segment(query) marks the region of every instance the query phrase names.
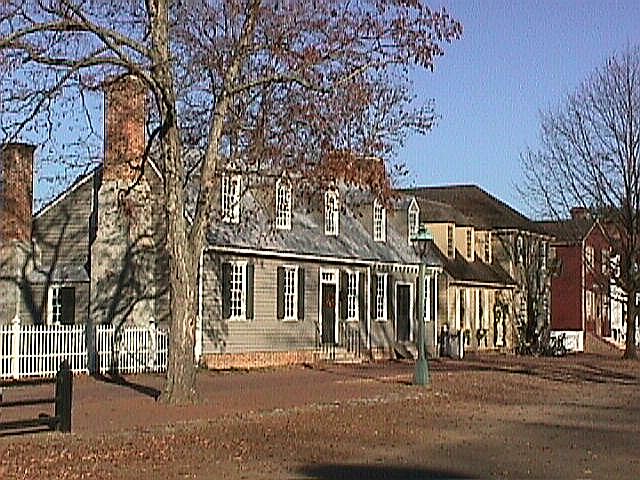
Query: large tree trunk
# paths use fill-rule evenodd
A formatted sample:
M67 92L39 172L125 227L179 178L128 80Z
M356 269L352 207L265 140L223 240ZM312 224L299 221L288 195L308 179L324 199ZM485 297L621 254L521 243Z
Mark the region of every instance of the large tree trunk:
M195 322L197 316L196 299L197 269L191 249L187 246L183 228L178 225L183 222L170 219L168 239L170 251L170 273L171 295L170 303L171 313L171 323L169 353L165 389L162 400L170 403L177 404L192 403L196 398L196 368L194 360Z
M625 350L623 358L628 359L637 359L636 335L636 319L638 312L638 308L636 304L636 296L638 292L634 288L629 294L627 300L627 310L628 314L627 318L626 341Z
M197 314L196 299L197 271L196 252L201 249L197 238L195 242L189 237L187 223L184 215L185 201L185 193L183 187L185 172L182 155L176 108L176 97L169 43L169 10L170 0L153 0L148 2L151 18L152 53L154 63L154 78L157 83L159 93L156 98L161 122L160 142L164 163L164 184L166 204L167 246L169 255L170 315L170 341L165 390L161 398L165 402L174 404L189 403L196 399L196 369L194 359L195 325Z

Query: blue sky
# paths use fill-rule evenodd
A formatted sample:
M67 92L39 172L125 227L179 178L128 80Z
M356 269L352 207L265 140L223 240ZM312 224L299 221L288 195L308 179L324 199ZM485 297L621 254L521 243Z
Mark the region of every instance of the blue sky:
M559 104L565 94L576 89L591 72L602 65L611 54L630 45L640 45L640 0L616 1L514 1L439 0L429 2L433 8L443 6L465 26L462 39L448 46L444 57L440 58L433 73L419 72L416 85L418 95L435 99L437 112L441 117L436 127L427 135L411 137L398 158L406 163L411 173L404 183L411 185L477 184L526 214L530 213L514 187L522 178L519 155L527 146L536 147L539 129L539 112Z

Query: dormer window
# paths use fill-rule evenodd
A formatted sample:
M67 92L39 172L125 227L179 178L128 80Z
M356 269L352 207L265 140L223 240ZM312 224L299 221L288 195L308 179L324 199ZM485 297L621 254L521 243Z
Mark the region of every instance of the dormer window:
M375 199L373 206L373 231L374 241L379 242L386 242L386 210L378 199Z
M485 233L484 246L484 261L489 264L492 262L491 255L491 232L487 232Z
M516 248L516 257L518 265L523 263L523 255L524 255L523 251L524 249L523 240L522 236L518 235L517 239Z
M325 235L330 235L337 236L339 231L339 218L338 193L334 190L328 190L325 194L325 220L324 225Z
M222 197L221 195L222 218L223 222L230 223L239 223L240 215L241 175L232 174L234 175L224 174L222 178Z
M466 230L466 241L467 253L467 257L470 261L474 261L473 240L473 232L470 228Z
M276 228L280 230L291 230L291 213L292 209L291 196L291 185L287 179L279 179L276 184Z
M407 217L408 225L408 238L409 242L418 235L419 227L419 207L417 203L415 198L413 198L409 206L408 211L408 219Z

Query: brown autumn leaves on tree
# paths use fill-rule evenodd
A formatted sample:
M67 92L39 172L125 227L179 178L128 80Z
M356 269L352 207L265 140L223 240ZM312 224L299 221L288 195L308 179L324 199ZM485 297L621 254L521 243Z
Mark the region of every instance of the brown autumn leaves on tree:
M462 26L443 10L432 10L420 0L303 1L299 0L143 0L4 0L0 5L0 53L5 71L0 81L2 141L35 138L39 143L60 145L60 127L76 126L75 143L67 131L63 137L71 147L61 157L78 161L100 156L99 120L94 119L102 84L114 76L129 74L138 77L149 91L151 112L147 151L158 156L164 183L170 278L171 343L164 399L175 404L191 400L195 393L194 338L197 313L196 285L198 256L204 246L207 224L219 218L216 179L229 165L254 174L289 175L311 183L344 173L348 182L370 184L379 196L389 194L384 170L356 168L366 159L377 158L389 163L408 132L426 133L433 125L434 114L431 103L413 97L411 75L416 68L431 70L435 59L443 54L443 44L461 36ZM192 224L183 214L190 200L184 187L188 174L197 179Z
M541 122L541 148L526 152L522 157L526 181L523 192L528 199L537 200L542 211L560 219L570 208L578 206L587 208L602 224L615 254L619 255L619 275L614 279L627 294L627 324L625 358L637 358L635 322L629 320L637 317L638 305L635 301L640 292L640 50L636 47L627 49L615 55L586 79L574 93L567 95L560 107L543 114Z

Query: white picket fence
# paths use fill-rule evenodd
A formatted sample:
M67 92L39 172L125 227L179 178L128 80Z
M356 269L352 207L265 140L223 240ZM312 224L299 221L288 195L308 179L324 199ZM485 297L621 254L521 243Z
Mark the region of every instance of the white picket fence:
M110 371L122 373L158 372L166 370L168 351L168 330L155 328L133 327L118 328L110 325L96 326L96 347L99 370L103 373Z
M0 326L0 378L54 377L62 361L67 359L73 373L89 373L90 353L87 347L87 333L85 325L63 325L41 326L13 324ZM168 351L168 330L164 329L133 327L129 326L117 328L101 325L94 327L97 367L103 373L110 371L122 373L160 372L166 370Z

